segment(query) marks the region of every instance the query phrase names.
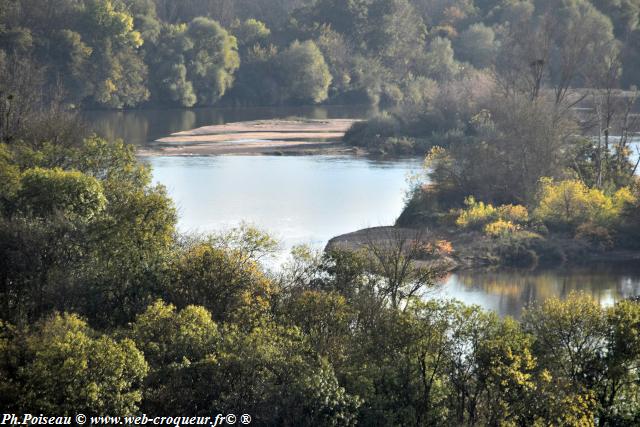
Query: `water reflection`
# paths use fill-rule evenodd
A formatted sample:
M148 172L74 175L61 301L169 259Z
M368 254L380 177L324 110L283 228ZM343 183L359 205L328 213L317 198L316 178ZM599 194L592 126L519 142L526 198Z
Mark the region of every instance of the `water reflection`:
M216 156L210 157L153 157L148 159L152 166L154 179L165 185L179 209L179 228L183 231L212 231L237 225L243 220L258 225L282 241L285 250L296 244L308 243L320 249L334 236L367 227L393 224L403 208L407 175L421 167L419 160L410 160L382 162L347 156Z
M521 316L523 307L538 304L551 297L565 298L571 291L583 291L588 293L603 305L610 305L624 298L640 295L640 266L633 265L609 264L562 269L535 271L509 270L501 271L463 271L452 274L445 281L437 296L458 299L466 303L479 305L497 312L501 315L510 315L517 318Z
M373 113L372 107L366 106L302 106L296 107L209 108L180 109L155 109L120 111L84 111L83 116L98 134L110 140L120 138L129 143L140 145L168 135L172 133L208 125L224 124L231 122L293 117L303 117L313 119L342 118L367 118Z

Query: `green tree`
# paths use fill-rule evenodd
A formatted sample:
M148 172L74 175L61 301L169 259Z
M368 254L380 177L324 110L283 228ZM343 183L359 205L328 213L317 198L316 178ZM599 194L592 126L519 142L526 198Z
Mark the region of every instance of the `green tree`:
M14 200L19 188L20 182L20 170L13 160L13 155L6 145L0 143L0 212L5 212L5 209L9 208Z
M192 41L186 36L186 25L166 25L161 28L157 41L145 46L150 67L150 83L152 99L158 102L169 103L176 103L182 106L191 107L198 101L192 83L188 78L187 67L185 63L185 53L192 48Z
M324 425L346 426L355 424L355 414L360 401L340 387L330 366L319 361L309 349L301 333L293 329L267 324L245 333L232 326L222 332L224 339L218 351L199 362L177 367L164 379L167 385L164 397L166 403L164 407L180 414L207 414L214 409L227 413L240 406L255 419L267 425L301 426Z
M45 321L26 337L24 350L26 358L23 365L17 367L17 381L20 385L20 395L17 407L26 412L39 412L62 415L73 415L79 412L94 414L110 413L116 415L130 415L136 412L142 397L140 387L148 369L142 353L136 347L133 341L127 339L116 341L109 337L97 335L78 316L65 314L53 316Z
M495 34L492 28L488 27L481 23L477 23L470 26L461 33L455 44L455 55L462 61L468 62L475 67L480 68L486 68L493 65L498 46L495 38Z
M139 32L133 28L133 17L124 10L121 3L114 3L110 0L87 0L81 20L81 31L93 49L91 59L92 68L89 74L93 84L92 97L94 102L108 106L118 108L129 106L134 106L148 98L149 94L145 85L147 70L146 66L137 52L138 48L143 45L143 40Z
M585 295L571 293L565 301L554 299L548 300L540 307L526 312L523 320L525 329L534 336L533 350L541 369L547 370L553 378L552 393L569 403L564 405L567 414L574 412L574 417L581 417L584 421L593 422L595 417L601 425L624 425L637 419L640 403L636 398L638 374L637 369L638 351L636 326L638 322L639 309L637 303L623 302L608 310L602 309L596 301Z
M263 316L270 307L272 291L272 281L265 275L259 263L260 256L272 249L272 241L265 235L250 228L243 228L217 236L213 236L203 241L188 242L176 255L176 259L171 264L171 270L165 292L178 307L199 304L210 310L216 321L236 321L251 323L254 319Z
M189 23L186 33L190 39L193 46L187 55L187 68L189 77L192 82L198 98L198 102L203 105L211 105L222 97L233 82L233 74L240 65L237 50L237 40L215 21L199 16Z
M79 219L87 221L95 218L105 208L106 202L102 187L99 181L78 171L65 171L61 169L50 169L34 168L24 172L21 178L21 187L17 195L20 207L25 211L41 217L52 215L58 212L71 220Z
M144 352L146 359L154 370L162 370L174 363L180 363L186 360L197 361L214 352L221 339L218 327L207 310L199 306L188 306L178 312L175 307L159 300L148 306L144 312L137 316L130 333L138 348Z
M269 37L272 31L262 22L252 18L251 18L241 22L235 23L232 29L234 35L237 39L240 48L247 48Z
M288 99L300 102L310 101L316 103L323 101L328 97L328 90L332 77L322 54L314 42L309 40L301 43L297 41L293 42L287 49L277 56L276 61L278 69L278 78L281 83L282 99Z
M460 65L455 61L453 48L450 40L436 36L430 43L424 56L421 60L425 64L419 67L424 70L427 76L436 80L440 81L453 79L458 73L460 69Z

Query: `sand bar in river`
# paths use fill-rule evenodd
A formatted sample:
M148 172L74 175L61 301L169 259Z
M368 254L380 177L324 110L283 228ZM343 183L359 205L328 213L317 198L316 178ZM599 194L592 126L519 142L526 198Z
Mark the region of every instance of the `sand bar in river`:
M141 148L138 154L151 156L156 155L168 156L175 155L181 156L198 155L242 154L298 153L305 154L332 153L351 150L342 143L342 136L356 120L348 119L331 119L321 120L299 119L275 119L207 126L176 133L164 138L159 139Z

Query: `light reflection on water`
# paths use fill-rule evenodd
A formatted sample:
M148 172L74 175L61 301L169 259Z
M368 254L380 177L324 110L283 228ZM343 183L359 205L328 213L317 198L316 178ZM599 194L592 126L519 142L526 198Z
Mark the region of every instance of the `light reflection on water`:
M264 229L283 242L285 250L302 243L321 248L334 236L367 227L393 224L403 208L407 174L419 168L421 163L416 160L385 162L342 156L218 156L214 157L155 157L148 159L153 168L154 179L165 185L179 209L179 229L186 232L207 232L236 226L245 221Z
M536 305L551 297L565 298L571 291L582 291L589 294L604 306L609 306L622 299L640 295L640 266L627 264L605 265L590 265L590 266L538 271L509 270L493 271L462 271L452 274L446 279L436 295L448 298L455 298L470 304L477 304L485 308L494 310L501 315L509 315L517 318L521 316L524 307Z

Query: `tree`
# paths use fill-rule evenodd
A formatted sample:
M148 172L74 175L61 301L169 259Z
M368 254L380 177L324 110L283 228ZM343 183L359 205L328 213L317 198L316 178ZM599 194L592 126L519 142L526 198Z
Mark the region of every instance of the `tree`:
M162 26L157 41L147 48L151 69L152 95L156 101L190 107L197 103L201 105L211 105L218 101L233 84L235 71L240 66L236 39L232 36L215 21L200 16L188 24L166 25Z
M355 413L360 400L348 394L338 383L331 367L321 362L306 351L307 347L301 334L295 330L266 325L247 334L240 334L232 329L227 331L227 337L219 356L207 360L195 369L203 373L210 373L210 383L217 386L201 396L212 396L209 400L211 407L220 407L223 411L242 406L249 412L268 423L283 425L312 425L329 424L346 426L355 424Z
M170 282L166 284L165 291L171 302L175 302L178 307L196 304L202 305L212 313L216 321L235 321L250 323L264 315L270 306L270 298L273 291L271 282L263 272L258 262L262 254L271 250L272 241L267 236L249 228L234 231L220 236L214 236L202 241L187 242L177 254L171 268Z
M313 41L299 42L295 41L276 58L278 70L278 78L281 83L282 99L289 99L300 102L309 101L316 103L323 101L327 98L329 86L332 80L328 67L321 52Z
M15 409L59 415L76 415L79 411L90 414L99 414L130 415L136 412L142 397L140 387L148 368L143 356L132 341L127 339L116 341L110 337L97 335L78 316L66 314L62 315L58 314L47 319L26 337L23 350L27 358L17 368L15 381L19 384L20 395Z
M45 217L59 213L71 220L82 220L89 221L95 218L105 207L106 201L101 184L94 178L77 171L65 171L61 169L49 169L35 168L25 171L21 179L21 187L18 193L19 205L22 210L40 217Z
M391 1L372 1L368 9L368 31L366 39L367 50L373 53L374 57L380 58L383 64L392 71L396 78L402 79L415 68L416 59L425 47L425 39L427 31L421 17L408 0L393 0Z
M387 232L382 239L376 239L370 235L366 236L366 243L364 247L371 261L370 270L383 279L378 285L379 298L389 303L394 309L402 309L410 300L437 285L437 280L446 272L446 266L438 262L437 256L440 250L436 244L425 240L424 230L413 231L401 229Z
M187 55L188 73L197 95L199 103L203 105L211 105L221 98L233 82L233 74L239 66L239 57L237 51L237 40L232 36L215 21L199 16L189 23L186 34L194 45Z
M327 26L323 26L319 35L314 41L322 53L332 76L332 83L330 89L331 93L344 93L352 87L353 59L353 48L343 35L333 30Z
M572 411L582 406L583 419L593 422L594 415L601 425L630 422L636 418L640 407L636 398L627 398L637 392L637 371L638 351L636 335L632 331L638 321L638 304L630 302L623 302L608 310L604 310L588 296L572 293L565 302L557 299L548 300L539 308L527 311L523 319L525 329L534 335L534 354L539 361L541 369L545 369L554 377L554 392L576 403L565 407Z
M3 284L7 302L14 312L36 317L51 309L63 310L69 306L91 318L94 323L103 322L111 324L130 320L158 296L160 283L155 275L164 264L164 257L174 245L175 209L162 186L151 186L151 176L148 169L136 161L134 147L120 142L109 143L95 136L77 145L43 144L37 152L27 146L22 148L21 167L31 167L24 174L22 187L12 201L12 217L3 218L0 227L3 233L2 252L7 261L2 270Z
M494 63L494 59L497 52L498 45L495 39L495 34L493 29L482 24L478 23L472 25L463 31L455 44L455 54L461 61L465 61L478 68L486 68L490 66Z
M457 75L460 70L460 65L454 60L454 53L450 40L439 37L437 37L430 42L423 60L424 65L419 67L424 70L427 76L438 81L444 81L453 79Z
M281 309L283 316L301 329L304 334L309 337L309 342L314 350L320 355L327 358L333 366L337 366L344 361L350 336L350 326L355 319L355 312L347 303L345 297L336 292L327 292L312 290L300 290L294 292Z
M13 160L13 155L5 144L0 143L0 215L8 210L15 201L15 197L18 191L20 183L20 170Z
M519 21L512 21L507 28L497 61L497 82L507 92L515 91L526 94L531 100L539 97L544 84L548 83L553 90L555 104L566 108L565 101L573 103L566 98L571 88L581 84L590 75L592 63L602 61L614 45L613 27L610 20L599 12L587 0L554 2L540 0L535 3L535 11L530 9L520 16Z
M155 43L146 46L148 61L150 65L150 79L152 99L158 102L169 103L175 103L182 106L191 107L197 102L197 96L193 87L193 83L189 80L187 68L185 61L185 53L192 48L192 43L186 33L186 25L166 25L161 28L158 38Z
M237 39L240 48L247 48L269 37L271 33L270 29L262 22L252 18L246 20L241 23L237 22L232 29L234 35Z
M611 19L614 25L615 34L618 39L624 39L626 35L637 28L640 23L640 5L637 1L631 0L593 0L592 3L596 8Z
M112 107L119 108L127 106L134 106L148 98L149 94L144 83L146 79L147 68L143 61L136 53L138 48L143 45L143 40L139 32L133 29L133 17L123 10L120 3L114 3L110 0L87 0L83 15L80 19L82 25L81 30L93 48L91 59L92 68L90 74L93 86L92 97L94 102Z
M598 399L600 406L601 424L617 424L632 423L638 420L640 409L640 402L637 398L639 390L640 368L640 336L638 332L640 328L640 304L629 301L622 301L606 311L606 317L608 326L607 347L605 360L606 372L602 387L598 392Z

